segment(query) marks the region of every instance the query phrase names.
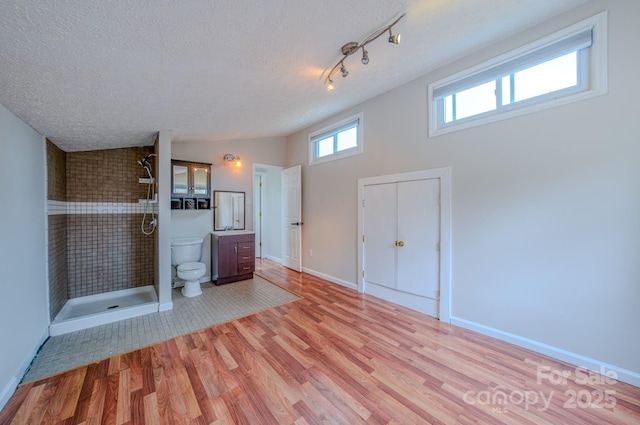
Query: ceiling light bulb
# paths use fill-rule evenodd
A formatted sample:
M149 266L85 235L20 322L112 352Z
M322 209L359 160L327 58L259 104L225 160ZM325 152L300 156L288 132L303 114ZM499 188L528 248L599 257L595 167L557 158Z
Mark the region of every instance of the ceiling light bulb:
M333 81L329 78L327 82L326 81L326 86L327 90L331 92L334 91L335 87Z
M368 52L363 48L363 52L362 61L361 59L362 64L367 65L369 62Z
M340 69L341 73L342 73L342 77L347 77L349 74L349 72L344 65L343 63Z

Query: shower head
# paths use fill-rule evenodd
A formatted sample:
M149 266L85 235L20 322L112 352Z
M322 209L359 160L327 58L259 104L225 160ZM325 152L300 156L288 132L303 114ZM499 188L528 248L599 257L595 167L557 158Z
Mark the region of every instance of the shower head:
M146 156L146 157L142 159L137 161L138 164L144 168L147 172L149 176L149 178L152 178L152 174L151 172L152 166L149 160L152 157L156 157L156 154L150 154Z
M147 166L151 167L151 165L148 160L152 157L156 157L156 154L152 154L154 153L147 155L146 157L142 159L137 161L137 163L141 166Z

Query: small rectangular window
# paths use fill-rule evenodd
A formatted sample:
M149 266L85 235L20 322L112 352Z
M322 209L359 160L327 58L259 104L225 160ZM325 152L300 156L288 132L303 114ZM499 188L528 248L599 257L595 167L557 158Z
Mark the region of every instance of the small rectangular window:
M339 122L315 132L309 135L310 165L358 154L362 152L362 137L361 132L362 114L358 115Z
M431 136L494 121L604 93L606 92L606 52L606 11L598 15L530 45L496 59L435 83L429 86L430 106L430 132Z

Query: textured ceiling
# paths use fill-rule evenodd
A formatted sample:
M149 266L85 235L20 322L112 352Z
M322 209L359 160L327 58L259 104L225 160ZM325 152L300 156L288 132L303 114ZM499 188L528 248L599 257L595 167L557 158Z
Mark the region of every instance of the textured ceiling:
M585 2L581 0L243 0L208 1L124 0L116 2L100 0L1 0L0 5L0 103L66 151L102 149L151 144L157 130L172 130L173 141L213 141L285 136L358 103L389 90L482 47ZM368 46L370 65L361 65L357 54L345 61L351 73L345 80L337 74L335 92L326 92L323 83L325 73L341 58L340 47L348 41L360 41L404 12L408 14L393 29L402 33L402 43L394 47L382 37Z

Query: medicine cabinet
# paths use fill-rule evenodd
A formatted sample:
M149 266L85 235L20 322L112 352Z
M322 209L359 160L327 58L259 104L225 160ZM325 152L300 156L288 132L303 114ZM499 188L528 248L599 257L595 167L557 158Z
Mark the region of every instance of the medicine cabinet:
M211 209L211 164L176 160L172 160L172 180L171 184L172 190L171 205L171 209L197 210L206 209Z

